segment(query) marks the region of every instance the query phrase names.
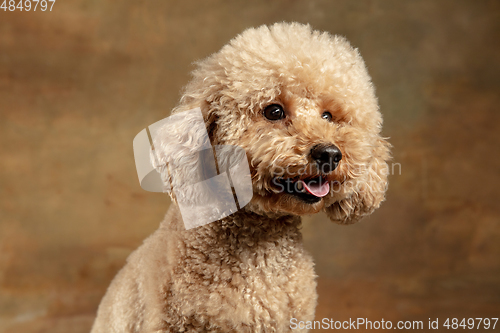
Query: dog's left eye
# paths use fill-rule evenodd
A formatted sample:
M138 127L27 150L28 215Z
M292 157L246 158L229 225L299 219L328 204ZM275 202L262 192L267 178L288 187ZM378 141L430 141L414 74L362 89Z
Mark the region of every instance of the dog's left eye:
M320 116L324 119L330 122L332 121L332 117L333 118L331 113L327 111L328 112L325 112Z
M282 119L286 116L285 115L283 108L278 104L273 104L266 107L263 112L264 116L268 119L273 121Z

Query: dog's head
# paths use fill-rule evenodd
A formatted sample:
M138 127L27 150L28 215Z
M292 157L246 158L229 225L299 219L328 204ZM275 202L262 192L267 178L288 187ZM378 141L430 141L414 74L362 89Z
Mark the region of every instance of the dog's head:
M389 145L380 135L382 120L373 86L361 56L344 38L314 31L308 25L279 23L269 27L265 26L243 32L217 53L198 63L192 80L185 89L181 102L174 112L180 112L197 107L201 108L212 145L218 144L240 146L246 151L250 164L254 193L252 201L246 208L261 214L274 215L290 214L301 215L315 213L323 209L332 220L341 223L351 223L372 212L383 201L387 185Z

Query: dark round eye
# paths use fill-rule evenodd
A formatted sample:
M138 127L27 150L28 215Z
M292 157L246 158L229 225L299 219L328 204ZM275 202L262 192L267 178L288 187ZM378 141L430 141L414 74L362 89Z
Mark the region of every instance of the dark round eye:
M263 113L266 118L273 121L279 120L284 118L285 114L283 108L278 104L271 104L264 109Z
M330 122L332 121L332 114L329 112L327 111L325 112L320 116L324 119Z

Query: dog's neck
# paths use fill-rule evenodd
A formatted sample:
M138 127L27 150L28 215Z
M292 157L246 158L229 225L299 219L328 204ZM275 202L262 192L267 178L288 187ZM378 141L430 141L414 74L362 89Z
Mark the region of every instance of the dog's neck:
M258 242L274 242L284 237L290 236L289 232L297 233L301 223L300 217L296 216L284 216L277 218L272 218L258 214L242 209L234 214L214 223L213 228L217 229L218 233L230 236L241 241Z
M177 221L163 226L175 232L184 239L186 245L204 248L208 244L219 249L230 252L238 252L243 249L251 250L252 248L266 246L273 243L276 247L284 244L301 243L302 237L300 232L301 220L300 216L295 216L289 215L276 218L272 218L251 212L243 209L227 217L215 222L195 228L189 230L185 230L178 207L174 205L170 209L168 215L173 214L177 217L173 219L167 218L165 222L170 221Z

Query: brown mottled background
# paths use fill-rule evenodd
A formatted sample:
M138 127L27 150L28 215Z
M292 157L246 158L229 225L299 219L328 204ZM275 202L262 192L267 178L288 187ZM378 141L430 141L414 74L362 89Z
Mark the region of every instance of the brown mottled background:
M500 317L500 93L500 1L492 1L238 1L56 1L52 12L0 12L0 332L89 332L100 298L129 253L156 229L170 203L166 195L143 192L137 181L131 141L142 128L169 115L188 79L192 61L208 56L245 28L283 20L309 23L315 28L346 36L362 53L374 81L385 120L384 135L391 138L395 165L386 202L375 214L356 225L344 227L331 224L324 215L309 218L304 227L305 243L317 262L319 301L316 318L413 320L454 317Z

